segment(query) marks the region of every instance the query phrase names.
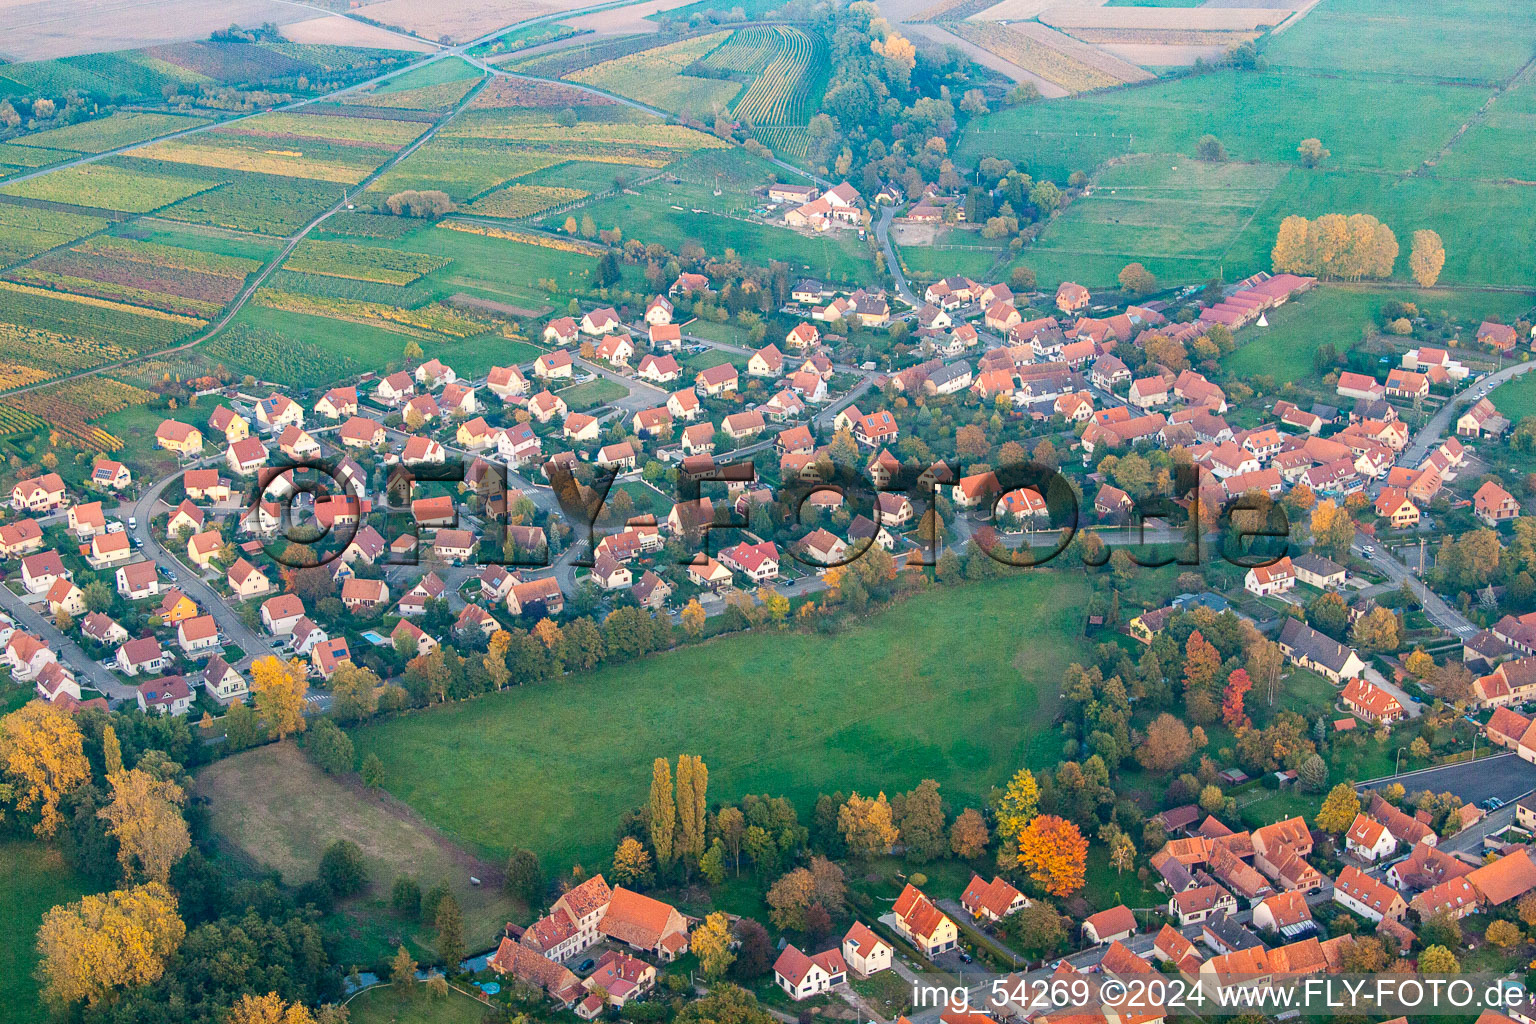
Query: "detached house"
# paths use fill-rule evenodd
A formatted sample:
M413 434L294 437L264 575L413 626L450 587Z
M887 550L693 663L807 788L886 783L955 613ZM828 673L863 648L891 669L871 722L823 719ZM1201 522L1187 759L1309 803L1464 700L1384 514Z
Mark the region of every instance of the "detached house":
M91 486L113 490L120 490L130 485L132 477L130 470L120 462L107 459L97 459L93 465L90 480Z
M116 667L125 674L131 676L136 676L142 673L159 673L165 666L168 660L157 639L151 636L126 641L118 650L115 657Z
M1405 718L1406 711L1394 695L1364 679L1356 677L1350 679L1341 694L1341 699L1354 714L1368 722L1390 723Z
M535 376L543 380L570 379L574 374L574 362L569 353L563 350L556 351L542 354L535 360L533 369Z
M738 374L736 369L731 363L723 363L698 372L694 386L702 397L721 396L738 389Z
M332 420L337 420L355 415L358 408L358 399L356 386L333 388L328 391L316 402L315 409L316 414Z
M1283 557L1272 564L1250 568L1245 576L1245 589L1259 597L1283 593L1293 588L1297 578L1295 569L1289 557Z
M159 594L159 573L154 561L145 560L128 564L119 568L116 574L116 589L119 594L130 600L138 600Z
M960 898L961 906L977 920L985 922L996 922L1028 906L1030 902L1018 890L999 876L994 876L991 882L986 882L978 875L974 874Z
M258 438L249 437L229 445L226 454L226 462L232 472L238 475L250 475L267 464L268 451Z
M891 967L893 947L861 922L855 921L843 938L841 947L843 958L846 964L865 978Z
M192 703L192 693L183 676L167 676L140 684L136 690L136 700L141 711L146 713L153 712L171 716L180 716L188 713Z
M1520 515L1521 509L1519 501L1495 481L1489 480L1482 485L1474 495L1473 503L1475 515L1489 526L1496 526L1502 522L1516 518Z
M193 656L218 649L221 646L217 624L211 615L200 615L177 624L177 645L188 655Z
M1287 616L1277 641L1287 661L1325 676L1337 685L1356 678L1364 672L1366 665L1354 650L1317 631L1295 617Z
M31 594L45 594L58 579L72 579L72 573L65 568L58 553L51 549L26 556L22 562L22 579L25 590Z
M203 437L196 427L179 421L167 419L160 424L156 431L156 442L158 447L172 451L183 457L200 454L203 444Z
M919 952L931 959L956 947L958 940L958 933L955 923L913 885L908 883L896 900L892 908L892 925L899 934L917 948Z
M63 507L66 502L66 490L62 479L57 473L51 472L42 476L21 481L14 486L11 495L10 503L13 510L35 513L44 513Z
M776 983L793 999L797 1001L828 991L846 981L847 967L839 949L830 949L809 957L790 943L785 948L775 963L773 970Z
M226 574L226 581L236 599L245 599L262 595L270 591L272 587L270 579L253 565L242 557L237 559Z
M250 435L250 425L248 420L227 405L220 405L213 410L208 419L209 430L222 435L227 443L232 443Z
M24 519L0 526L0 556L15 557L40 550L44 543L43 531L35 519ZM79 539L89 539L96 531L82 520L77 528L77 510L85 506L73 506L69 512L70 529ZM96 515L100 516L100 502L92 504L96 511Z
M529 383L519 368L515 366L492 367L487 378L487 386L491 392L504 402L527 393L529 389Z

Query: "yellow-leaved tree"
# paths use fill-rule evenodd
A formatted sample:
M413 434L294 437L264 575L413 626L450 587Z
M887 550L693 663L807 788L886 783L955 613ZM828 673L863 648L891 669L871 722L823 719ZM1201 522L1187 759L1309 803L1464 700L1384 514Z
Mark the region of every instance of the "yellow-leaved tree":
M167 882L171 868L190 849L190 835L181 809L186 797L180 786L173 782L159 780L145 771L133 769L113 773L108 779L114 794L112 802L98 813L108 824L107 832L119 841L118 858L128 876L136 870L152 881Z
M303 665L295 659L285 662L273 656L267 656L253 662L251 688L255 696L258 713L270 732L281 739L305 730L303 712L308 689L307 676Z
M86 897L78 901L51 909L44 917L36 938L40 962L37 971L45 1000L60 1009L83 1001L94 1005L118 988L142 986L160 978L187 931L177 912L175 894L157 881L134 887Z
M58 810L60 799L90 779L90 766L84 754L80 730L72 718L63 710L35 700L0 720L0 770L9 783L12 801L17 810L26 813L37 811L40 817L33 830L41 837L52 837L62 819Z
M274 991L262 996L244 995L232 1006L227 1019L227 1024L314 1024L314 1018L306 1007L299 1003L288 1004Z

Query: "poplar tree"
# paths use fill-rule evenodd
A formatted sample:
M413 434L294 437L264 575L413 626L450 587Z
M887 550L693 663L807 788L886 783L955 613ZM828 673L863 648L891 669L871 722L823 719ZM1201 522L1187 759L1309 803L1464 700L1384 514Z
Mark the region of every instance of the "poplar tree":
M648 830L652 845L656 853L658 870L664 870L671 865L674 855L674 837L676 826L676 808L674 802L670 767L667 759L658 757L653 761L653 773L648 812Z

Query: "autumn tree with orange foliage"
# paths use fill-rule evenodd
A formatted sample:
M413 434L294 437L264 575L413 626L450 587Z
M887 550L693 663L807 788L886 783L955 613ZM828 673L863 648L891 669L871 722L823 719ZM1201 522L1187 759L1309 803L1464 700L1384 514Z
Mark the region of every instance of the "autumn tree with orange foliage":
M1056 815L1042 815L1037 817L1020 833L1018 841L1019 861L1033 880L1049 894L1058 897L1069 897L1084 886L1088 843L1076 825Z
M1215 720L1216 710L1213 693L1222 662L1220 653L1197 629L1188 638L1185 649L1185 704L1188 717L1196 723L1205 724Z
M1251 722L1245 710L1244 702L1246 693L1252 688L1252 682L1247 672L1239 667L1229 675L1224 691L1221 709L1222 720L1227 727L1234 731L1249 726Z

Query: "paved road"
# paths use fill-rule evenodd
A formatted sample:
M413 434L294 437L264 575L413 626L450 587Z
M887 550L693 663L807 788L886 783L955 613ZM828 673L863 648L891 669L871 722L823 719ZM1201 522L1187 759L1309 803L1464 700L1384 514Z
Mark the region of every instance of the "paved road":
M1398 457L1398 464L1417 466L1440 442L1447 433L1454 428L1455 421L1467 405L1465 392L1460 399L1454 399L1445 403L1426 424ZM1480 379L1469 391L1490 391L1536 368L1536 362L1514 364Z
M112 701L134 698L135 688L122 682L112 673L90 658L76 642L56 629L51 618L42 614L15 594L7 587L0 585L0 606L19 626L43 640L75 675L78 681L102 692Z
M887 271L891 276L897 292L903 300L915 309L924 304L912 292L905 278L891 239L889 230L896 213L895 206L884 206L875 225L876 236L881 245L885 255Z
M233 667L245 670L254 658L270 653L268 640L244 624L223 597L204 581L196 568L184 564L155 539L150 529L150 520L165 488L182 474L178 472L157 481L147 489L133 505L130 513L137 521L136 528L131 532L137 537L141 550L156 561L162 568L170 568L178 574L175 586L192 598L205 612L212 615L226 640L239 646L246 652L246 657ZM199 465L210 464L219 457L210 457L199 461Z
M1403 563L1382 547L1371 545L1362 540L1352 546L1352 553L1364 560L1386 576L1393 587L1399 587L1406 581L1417 596L1428 618L1437 625L1464 640L1479 632L1479 628L1414 575ZM1372 554L1365 553L1365 547L1372 547Z

